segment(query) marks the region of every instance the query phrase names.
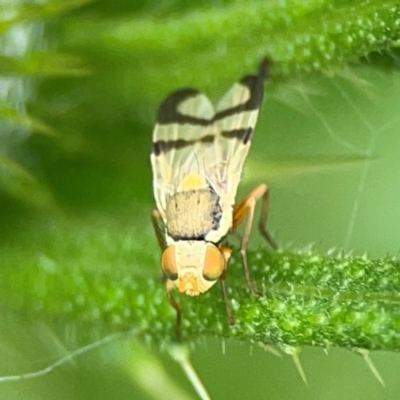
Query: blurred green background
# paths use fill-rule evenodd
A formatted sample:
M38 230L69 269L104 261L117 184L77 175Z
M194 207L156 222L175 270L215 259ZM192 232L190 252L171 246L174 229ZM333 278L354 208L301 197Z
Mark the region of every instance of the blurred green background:
M173 88L190 85L202 88L215 101L239 76L255 70L260 56L269 50L238 48L234 34L217 25L225 10L243 7L240 1L196 2L117 1L113 2L8 2L1 11L0 124L0 267L15 265L28 268L34 261L53 267L52 254L73 252L82 269L115 269L123 262L106 254L111 245L124 247L132 262L132 273L159 279L158 250L148 216L153 206L149 154L152 126L158 103ZM270 228L281 245L299 248L313 244L322 252L335 248L376 257L398 254L400 231L399 179L400 79L398 52L394 49L371 56L360 64L338 66L333 73L274 73L266 86L266 97L238 195L242 195L260 182L267 182L271 189ZM383 387L372 374L361 357L348 351L333 348L327 355L319 348L305 348L300 355L309 385L305 386L289 355L279 358L256 345L205 338L192 346L191 359L212 399L394 399L400 397L398 354L372 353L372 357L387 385ZM30 380L0 383L0 399L86 399L197 398L179 366L164 352L132 338L122 338L83 355L46 376ZM78 325L55 320L58 330L49 322L25 320L23 314L11 315L1 308L0 323L0 376L38 370L64 356L85 334ZM221 38L209 52L202 37L197 43L183 34L193 15L199 21L211 15L210 29L220 30ZM86 338L88 343L105 333L94 327ZM262 243L256 232L251 240L253 248ZM72 238L82 244L77 256L76 243ZM289 7L282 4L281 18Z

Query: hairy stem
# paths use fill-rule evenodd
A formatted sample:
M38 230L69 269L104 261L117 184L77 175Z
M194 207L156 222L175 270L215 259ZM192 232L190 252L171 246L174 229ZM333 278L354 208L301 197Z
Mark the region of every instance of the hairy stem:
M374 350L397 350L400 346L400 263L392 258L373 260L363 257L321 255L313 251L287 251L271 252L261 250L250 252L249 258L254 281L264 294L263 298L254 296L248 290L241 272L239 257L233 257L227 278L228 292L236 320L235 326L229 326L221 294L217 287L196 298L176 295L183 308L182 338L185 342L205 336L232 338L249 342L260 342L277 345L283 348L309 345L325 347L334 346L350 349L359 348ZM1 268L0 293L3 313L21 313L46 322L62 321L62 328L72 322L92 327L101 325L105 332L136 328L161 347L174 339L175 314L168 303L163 285L159 279L144 277L122 269L99 271L88 271L78 267L60 267L43 260L26 268Z
M172 88L187 84L193 84L203 87L215 87L218 81L223 86L246 71L252 71L263 57L268 56L275 62L270 73L274 81L290 79L313 72L334 73L351 62L355 62L374 52L383 52L396 46L400 38L400 5L395 1L333 1L315 0L311 1L292 0L288 1L240 1L218 7L198 8L193 4L184 13L173 10L162 13L156 18L147 14L139 14L137 18L119 19L114 23L94 21L90 19L65 23L64 43L71 48L80 48L94 55L97 69L100 60L108 66L114 58L117 62L114 68L121 68L121 59L129 66L129 72L124 79L130 81L130 76L136 78L130 83L142 99L158 99Z

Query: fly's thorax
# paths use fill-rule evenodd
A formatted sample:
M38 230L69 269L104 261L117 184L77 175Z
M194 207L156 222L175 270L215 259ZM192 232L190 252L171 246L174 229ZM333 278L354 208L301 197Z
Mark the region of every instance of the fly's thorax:
M181 292L191 296L196 296L206 291L212 287L225 271L228 259L227 253L222 251L213 244L203 241L178 241L164 249L162 257L162 267L166 276L178 289Z
M176 240L198 240L203 239L210 231L219 229L222 213L222 209L220 203L220 197L209 183L202 175L193 173L186 176L178 186L177 192L168 199L166 209L166 227L169 236Z

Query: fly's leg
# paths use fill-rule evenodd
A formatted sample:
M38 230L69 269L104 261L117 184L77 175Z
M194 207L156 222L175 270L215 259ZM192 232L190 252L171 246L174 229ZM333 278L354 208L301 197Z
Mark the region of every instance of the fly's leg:
M247 260L247 248L250 236L254 215L255 206L258 200L262 197L262 207L258 227L260 232L273 249L277 249L278 246L266 229L266 224L268 215L269 201L269 191L267 185L261 184L254 189L237 204L235 206L233 212L233 223L232 230L235 230L240 224L247 217L246 223L242 237L240 250L242 257L243 268L248 287L255 294L259 295L260 293L256 289L252 281L249 270Z
M258 226L259 231L264 238L274 250L278 250L278 245L274 239L268 231L266 227L268 217L269 207L269 187L265 184L261 184L250 193L250 194L259 190L261 194L256 198L256 202L261 196L263 197L262 202L262 206Z
M227 292L226 284L224 279L221 279L220 282L225 305L225 308L229 324L230 325L232 326L235 325L235 318L234 318Z
M176 333L178 337L180 336L181 324L181 317L182 313L181 308L179 304L172 295L171 290L175 287L172 281L167 279L166 284L166 288L168 300L171 305L176 311ZM156 209L152 211L151 218L152 224L159 244L162 251L167 247L165 240L164 234L160 226L160 222L162 222L162 218L160 212Z
M154 209L151 214L151 219L152 223L157 239L157 240L162 251L166 248L166 244L164 234L160 226L160 222L162 222L162 218L160 212L156 209Z
M225 269L223 273L220 278L221 287L227 316L229 324L231 326L235 325L235 318L234 318L229 299L227 292L226 284L225 281L228 262L232 252L231 248L225 245L221 245L219 249L223 255L225 259Z
M269 187L265 184L261 184L254 189L243 198L239 203L235 205L233 212L233 230L235 230L241 223L249 212L249 202L252 203L254 198L254 204L262 197L262 207L258 224L258 228L261 234L268 243L274 250L278 249L278 245L268 231L267 232L266 225L268 216L269 206ZM251 229L251 223L250 226Z
M156 209L154 209L151 214L151 221L156 235L157 241L160 247L162 252L164 251L167 246L166 243L164 233L161 227L160 226L160 222L162 225L163 221L160 212ZM165 282L166 278L163 272L161 280L163 282Z
M167 280L166 284L166 288L168 300L171 306L175 309L176 313L176 333L177 337L180 337L181 330L182 310L178 302L176 301L171 292L174 287L174 283L170 280Z

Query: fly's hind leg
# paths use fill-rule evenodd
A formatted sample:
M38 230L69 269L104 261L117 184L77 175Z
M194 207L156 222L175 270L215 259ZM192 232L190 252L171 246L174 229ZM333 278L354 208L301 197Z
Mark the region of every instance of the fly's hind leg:
M160 212L156 209L154 209L151 214L151 219L152 223L157 239L157 240L162 251L166 248L166 244L164 234L160 226L160 222L162 222L162 218Z
M254 293L259 295L260 294L256 289L252 281L249 270L247 260L247 248L249 240L254 217L255 206L258 200L262 197L262 207L258 227L260 232L273 249L277 249L277 244L269 233L266 228L266 224L268 216L269 200L269 191L267 185L261 184L254 189L237 204L234 206L233 215L233 223L232 230L235 230L247 216L247 218L241 242L241 248L240 248L245 276L249 289Z
M160 247L162 252L164 251L167 246L165 239L164 233L160 225L160 224L164 224L160 213L157 209L154 209L151 214L151 221L156 235L157 241ZM161 278L162 282L165 282L166 280L165 274L163 273Z

